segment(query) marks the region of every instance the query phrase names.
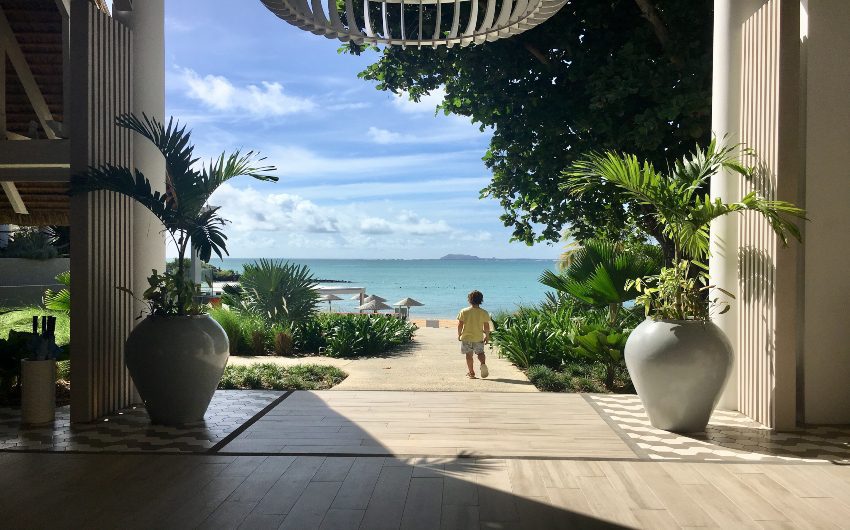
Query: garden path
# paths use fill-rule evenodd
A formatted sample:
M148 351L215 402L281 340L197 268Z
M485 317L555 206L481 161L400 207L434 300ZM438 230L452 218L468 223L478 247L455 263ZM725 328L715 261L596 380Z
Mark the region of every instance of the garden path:
M461 391L466 392L538 392L522 372L505 359L499 358L494 351L487 350L487 359L490 375L487 379L480 378L480 369L476 366L479 379L471 380L466 377L465 359L460 353L455 329L422 327L417 332L413 343L400 350L382 357L355 359L337 359L316 356L291 358L283 357L231 357L229 363L234 364L245 364L265 362L287 365L312 363L337 366L349 374L348 378L333 390Z

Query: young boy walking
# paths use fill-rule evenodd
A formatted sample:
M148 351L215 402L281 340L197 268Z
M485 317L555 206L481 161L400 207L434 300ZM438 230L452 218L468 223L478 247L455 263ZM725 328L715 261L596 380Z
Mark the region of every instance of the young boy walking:
M467 378L476 379L474 367L473 353L477 354L480 364L481 376L485 378L490 374L486 364L486 357L484 353L484 344L489 342L490 330L490 314L479 306L483 303L483 295L480 291L474 290L467 295L470 306L460 311L458 315L458 339L461 343L461 352L465 355L468 369Z

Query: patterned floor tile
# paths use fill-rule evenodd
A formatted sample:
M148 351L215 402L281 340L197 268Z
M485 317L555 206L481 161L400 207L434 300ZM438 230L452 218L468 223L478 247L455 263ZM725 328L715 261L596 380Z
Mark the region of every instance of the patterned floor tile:
M814 427L792 432L776 433L738 412L726 411L714 411L705 433L682 435L654 428L649 422L638 395L602 395L587 395L587 399L596 409L635 449L641 457L657 460L731 461L748 462L831 462L850 463L850 428L827 427Z
M36 450L40 451L151 452L204 452L211 448L261 411L284 393L277 391L221 390L216 392L202 423L181 428L151 425L143 407L133 407L119 411L95 423L71 425L69 406L57 408L55 423L43 426L21 427L20 422L20 409L0 408L0 451Z

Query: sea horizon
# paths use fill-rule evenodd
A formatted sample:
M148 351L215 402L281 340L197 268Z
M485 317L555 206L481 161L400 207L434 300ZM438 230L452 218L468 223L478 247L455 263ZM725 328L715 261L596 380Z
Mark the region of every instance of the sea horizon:
M538 304L544 300L549 289L537 281L544 270L556 270L557 260L512 258L484 259L352 259L330 258L307 259L299 258L266 258L281 260L307 266L322 286L361 287L368 293L386 298L388 306L408 296L425 305L411 308L411 318L429 318L454 319L459 310L466 306L466 295L473 290L480 290L484 295L483 307L492 313L516 310L519 305L525 306ZM210 260L210 264L223 269L241 272L244 265L261 258L215 258ZM349 299L333 302L332 306L335 311L355 312L357 302ZM329 304L323 303L321 307L326 311Z

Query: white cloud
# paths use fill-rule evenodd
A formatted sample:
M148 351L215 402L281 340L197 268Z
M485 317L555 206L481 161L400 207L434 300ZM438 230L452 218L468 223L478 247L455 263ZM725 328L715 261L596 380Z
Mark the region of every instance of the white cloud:
M444 88L440 87L430 92L428 95L422 96L418 102L411 100L408 92L404 91L393 98L393 105L402 112L407 113L427 113L434 114L437 106L442 103L446 93Z
M221 215L230 221L232 230L236 232L247 233L263 232L297 234L310 240L328 241L327 236L340 237L348 241L360 237L392 235L402 237L451 235L456 232L443 220L434 221L420 216L408 209L396 213L390 212L385 216L377 216L372 213L363 213L361 208L354 204L331 207L321 207L315 203L299 196L285 193L263 193L250 187L241 189L225 183L216 191L211 200L211 204L219 205Z
M380 144L388 144L405 143L413 140L413 137L384 129L378 128L373 126L368 129L367 134L373 142Z
M233 230L244 232L281 231L295 231L309 233L334 233L339 231L339 221L334 215L324 210L312 202L297 196L284 193L272 194L264 194L252 188L239 189L225 183L216 191L211 200L211 204L221 205L221 216L231 221Z
M185 88L187 96L201 102L210 109L223 112L243 112L255 118L278 116L310 111L316 107L315 103L309 99L286 95L280 83L263 81L260 86L251 84L243 87L236 86L224 76L210 75L202 76L189 68L179 70L179 80Z

